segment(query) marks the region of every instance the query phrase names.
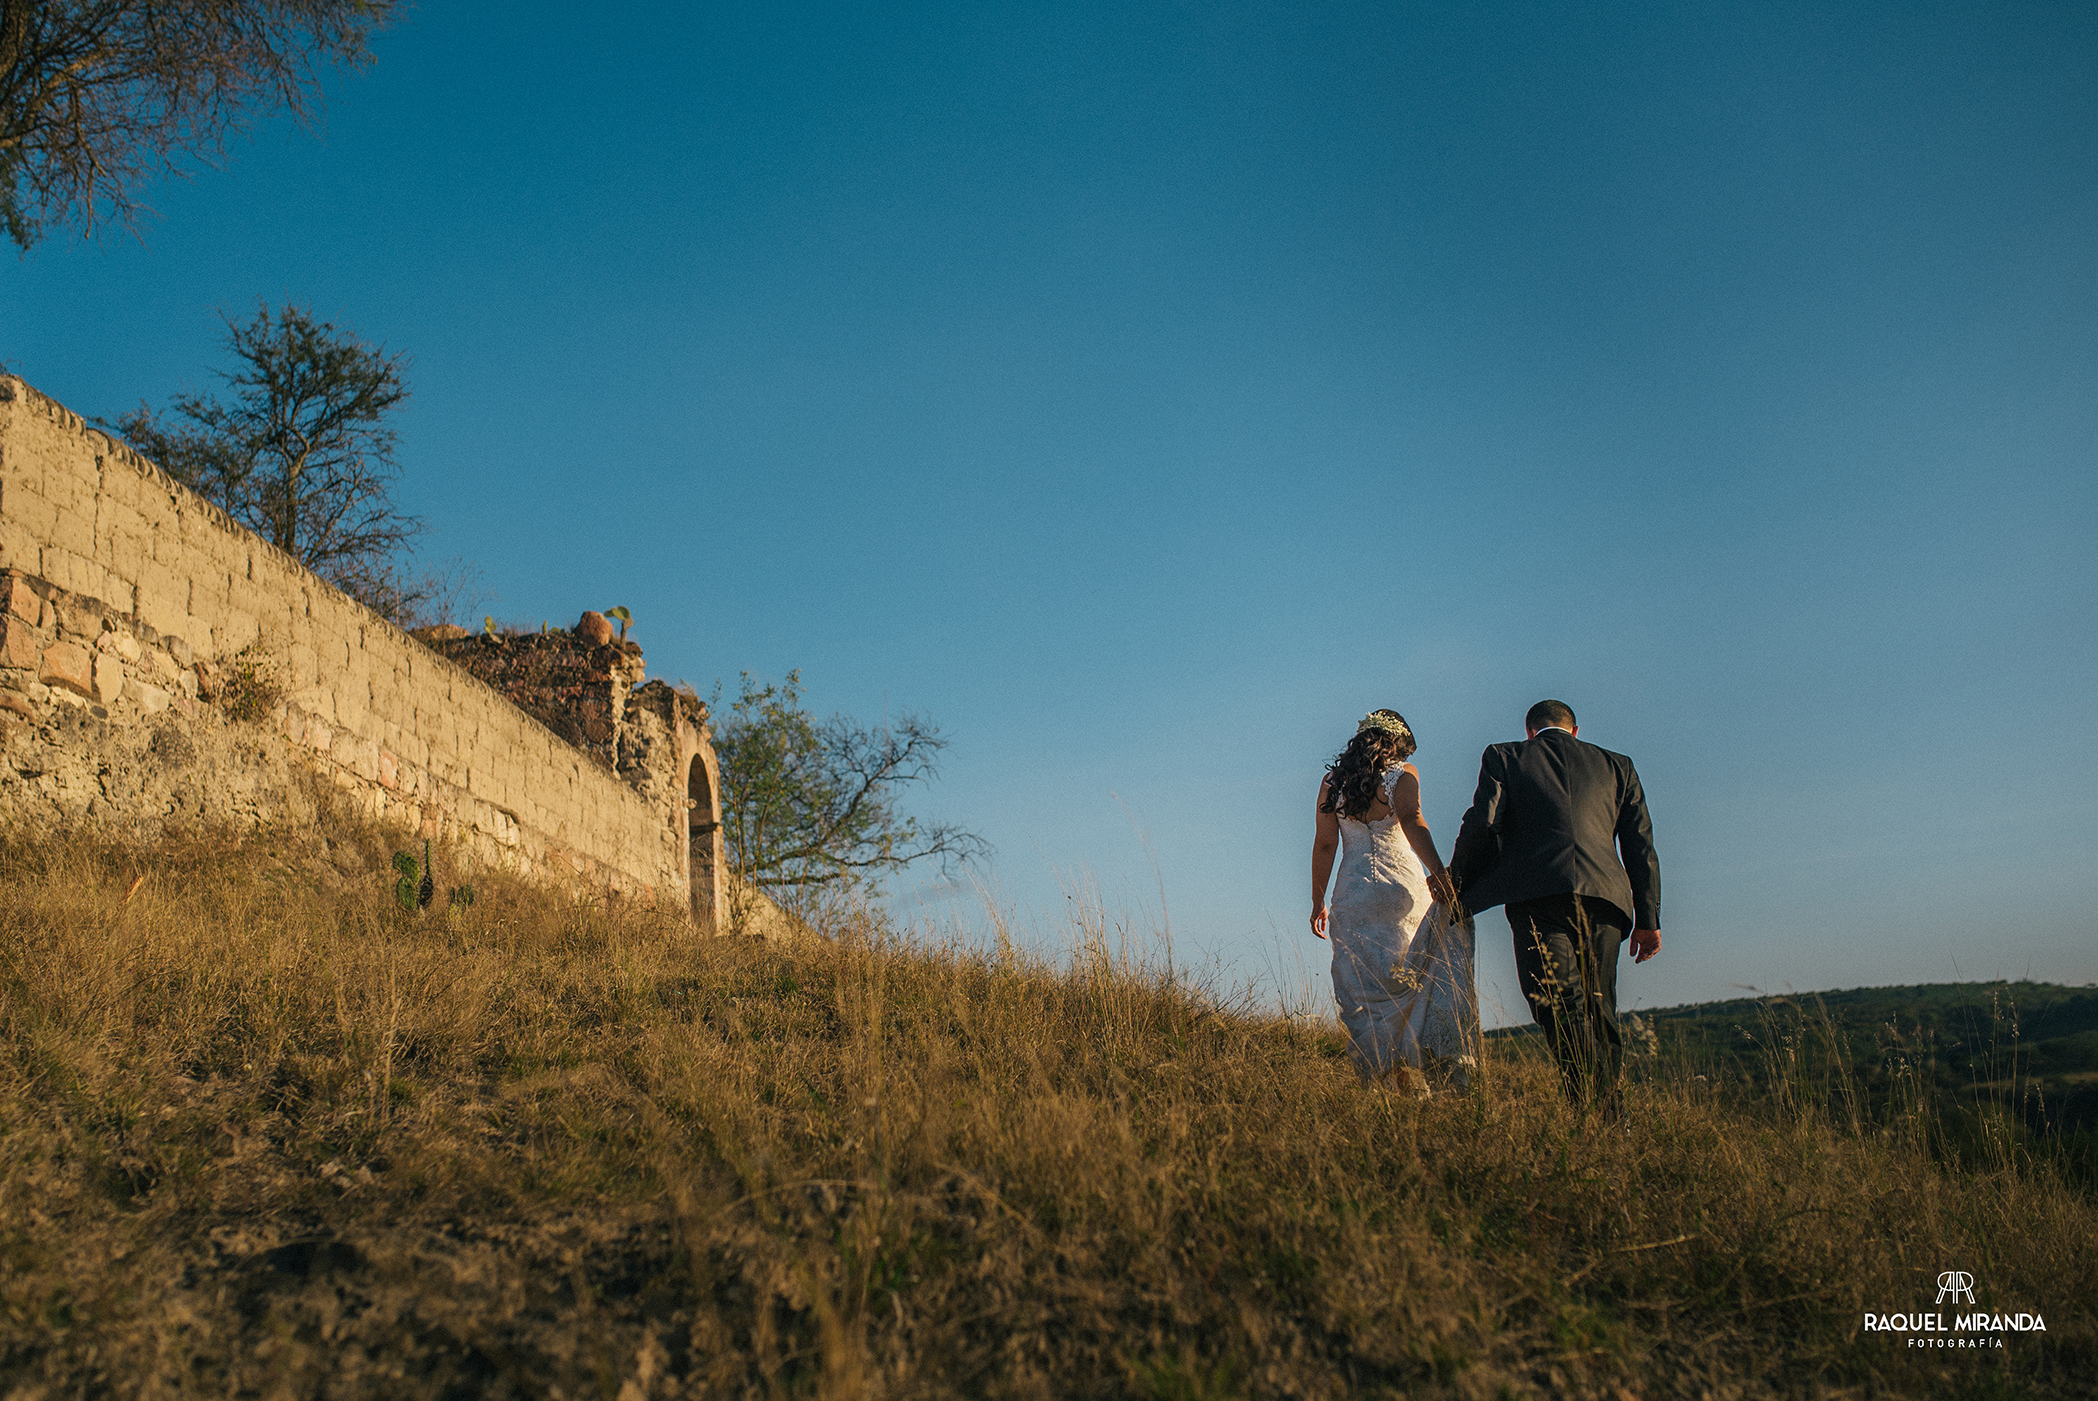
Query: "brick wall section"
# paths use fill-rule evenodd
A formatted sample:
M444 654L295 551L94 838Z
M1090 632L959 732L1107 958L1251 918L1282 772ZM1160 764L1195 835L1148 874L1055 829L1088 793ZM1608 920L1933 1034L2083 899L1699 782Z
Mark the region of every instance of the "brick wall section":
M235 750L260 737L356 794L375 817L458 840L488 860L572 883L687 902L694 817L679 781L694 761L715 775L703 719L672 712L663 736L667 772L623 780L604 760L579 750L469 672L372 614L141 457L18 379L0 376L0 720L12 758L0 786L0 813L19 819L155 819L166 814L126 809L166 797L150 778L112 794L105 770L97 792L68 771L68 746L174 733L167 746ZM252 724L238 724L201 699L244 651L281 676L283 698ZM278 773L278 755L256 749L249 770ZM269 797L258 788L252 813L268 817Z
M413 636L480 679L608 771L615 773L657 810L686 814L671 825L688 834L681 874L690 887L695 921L709 929L722 902L726 866L720 827L718 766L711 742L706 704L659 681L645 681L645 661L638 643L624 639L595 644L580 631L556 629L539 633L463 635L459 628L421 629Z
M505 636L481 635L447 638L433 635L440 630L423 630L415 635L441 654L471 672L579 750L600 758L616 770L625 695L641 683L645 669L641 648L633 641L616 641L599 646L568 630Z

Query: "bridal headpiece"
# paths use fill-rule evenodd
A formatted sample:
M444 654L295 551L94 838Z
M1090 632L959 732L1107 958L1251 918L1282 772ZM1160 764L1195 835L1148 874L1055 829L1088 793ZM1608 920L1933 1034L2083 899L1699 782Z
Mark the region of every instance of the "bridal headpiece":
M1357 734L1372 730L1380 730L1391 734L1406 742L1413 742L1414 738L1412 731L1401 717L1387 711L1372 711L1364 716L1358 727Z

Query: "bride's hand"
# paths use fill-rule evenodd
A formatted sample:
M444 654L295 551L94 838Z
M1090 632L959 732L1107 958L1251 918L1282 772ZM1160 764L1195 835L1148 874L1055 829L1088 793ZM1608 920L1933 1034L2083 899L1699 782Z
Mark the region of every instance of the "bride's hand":
M1327 939L1328 911L1322 906L1313 910L1310 919L1310 925L1314 936L1322 940Z
M1455 905L1457 898L1457 889L1447 870L1431 874L1428 878L1428 883L1431 893L1436 900L1447 905Z

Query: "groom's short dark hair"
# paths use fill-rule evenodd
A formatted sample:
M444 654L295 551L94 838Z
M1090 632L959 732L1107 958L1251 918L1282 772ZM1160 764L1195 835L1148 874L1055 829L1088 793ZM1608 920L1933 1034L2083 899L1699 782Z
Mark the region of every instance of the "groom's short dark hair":
M1547 699L1534 704L1528 711L1525 718L1525 728L1534 731L1556 726L1570 730L1577 723L1575 715L1571 708L1562 701Z

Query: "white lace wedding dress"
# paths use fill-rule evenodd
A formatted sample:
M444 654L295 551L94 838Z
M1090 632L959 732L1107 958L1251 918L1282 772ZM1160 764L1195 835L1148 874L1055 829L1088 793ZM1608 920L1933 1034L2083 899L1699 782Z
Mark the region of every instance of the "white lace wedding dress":
M1394 815L1370 822L1341 816L1342 856L1329 907L1328 934L1333 947L1332 980L1341 1018L1359 1069L1367 1076L1381 1075L1404 1065L1437 1068L1459 1085L1467 1084L1476 1061L1480 1033L1474 967L1474 932L1470 919L1453 923L1448 907L1431 902L1424 870ZM1401 770L1395 767L1384 776L1380 795L1387 810Z

